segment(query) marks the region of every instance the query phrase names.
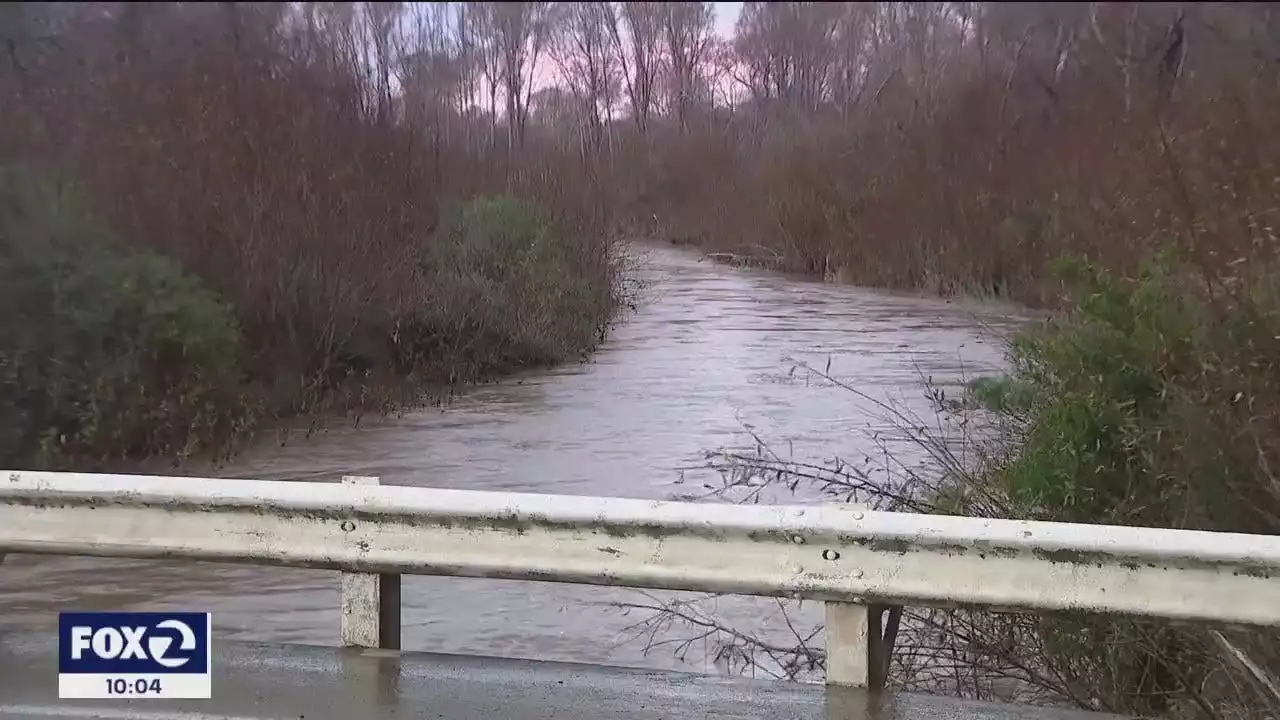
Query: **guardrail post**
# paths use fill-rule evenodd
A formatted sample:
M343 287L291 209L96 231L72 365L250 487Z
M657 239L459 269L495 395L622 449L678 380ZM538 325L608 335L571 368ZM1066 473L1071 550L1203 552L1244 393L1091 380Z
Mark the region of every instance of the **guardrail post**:
M861 604L837 602L825 602L826 661L826 684L865 688L870 686L870 653L869 608Z
M397 574L387 574L343 572L341 576L341 602L342 614L341 635L343 646L399 650L401 646L401 576ZM344 476L342 483L357 485L378 485L380 480L376 477Z
M883 628L882 621L886 606L838 602L825 602L826 659L826 684L880 690L885 686L889 660L895 639L900 608L890 610L889 628Z

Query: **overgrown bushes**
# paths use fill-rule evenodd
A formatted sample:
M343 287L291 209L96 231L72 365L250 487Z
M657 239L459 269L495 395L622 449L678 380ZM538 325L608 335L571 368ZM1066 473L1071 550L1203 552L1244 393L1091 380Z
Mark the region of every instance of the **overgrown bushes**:
M109 457L183 453L223 447L257 418L337 410L386 410L494 372L581 357L597 343L615 307L617 284L607 212L596 183L577 182L590 163L552 147L509 152L488 126L446 139L427 122L409 122L386 85L369 80L365 61L346 50L366 42L382 6L291 6L245 3L96 6L72 3L14 14L5 31L11 52L0 58L0 101L19 109L0 133L0 162L22 162L73 189L78 206L72 218L62 196L28 202L51 218L37 234L58 239L47 259L20 244L11 246L8 270L28 285L0 287L0 299L24 312L4 316L17 346L5 350L6 402L26 415L8 424L0 462L38 462L37 445L82 469ZM388 76L401 59L385 53L377 61ZM568 181L529 184L520 179L554 174ZM66 337L45 334L48 325L73 328ZM6 244L26 237L6 232Z
M0 330L0 403L6 417L0 455L6 462L50 464L95 463L156 454L183 457L195 451L226 446L262 415L271 386L251 377L247 361L257 350L240 331L235 310L168 259L150 252L128 252L113 241L103 223L64 190L24 172L0 173L0 292L7 309ZM590 256L573 250L572 239L555 218L531 202L503 196L457 203L437 233L422 240L418 256L422 293L377 345L336 342L333 361L340 372L323 379L325 392L385 383L417 390L475 380L487 374L579 358L601 339L613 309L612 284L589 281L610 276L611 268L590 266Z
M1166 258L1148 265L1138 277L1127 281L1082 262L1064 268L1071 283L1070 314L1020 335L1013 346L1014 374L1006 383L1031 388L1017 433L1020 447L1016 459L998 474L1020 511L1057 520L1271 533L1280 531L1280 493L1271 470L1280 460L1280 284L1273 269L1260 266L1245 268L1228 282L1204 286L1186 266Z
M448 341L470 343L453 349L457 359L481 371L553 363L577 358L602 338L612 304L609 286L582 282L584 278L609 274L609 267L600 267L575 242L563 222L534 203L509 196L476 199L450 208L433 242L425 249L421 261L430 279L431 290L416 318L434 330L429 334Z
M744 10L721 83L744 94L733 108L703 107L683 132L651 133L655 157L646 185L647 210L661 217L671 238L698 238L707 249L782 257L787 268L828 279L949 294L999 295L1038 305L1057 301L1045 279L1052 259L1064 253L1084 255L1110 269L1133 274L1141 260L1171 243L1192 254L1207 272L1219 272L1237 258L1266 258L1278 252L1273 182L1280 159L1280 128L1271 109L1279 101L1273 32L1280 15L1264 4L1206 4L848 3L762 3Z
M973 394L1001 418L1013 448L1009 460L979 478L986 492L1005 499L1003 513L1018 518L1270 534L1280 533L1280 324L1280 275L1270 266L1239 267L1232 277L1206 285L1195 268L1166 255L1129 280L1078 261L1061 267L1069 286L1067 314L1022 333L1012 346L1013 372L1003 381L978 383ZM1280 633L1181 627L1161 622L1062 616L1037 619L1030 625L988 617L988 623L1031 628L1027 647L1076 699L1090 698L1106 709L1130 714L1223 717L1269 717L1280 705L1266 678L1280 672Z
M125 254L113 247L104 226L69 194L28 172L9 169L0 174L0 300L6 309L0 321L0 412L4 417L0 457L9 462L101 461L157 453L180 455L230 438L254 417L254 404L243 392L241 336L231 309L169 260L152 254Z

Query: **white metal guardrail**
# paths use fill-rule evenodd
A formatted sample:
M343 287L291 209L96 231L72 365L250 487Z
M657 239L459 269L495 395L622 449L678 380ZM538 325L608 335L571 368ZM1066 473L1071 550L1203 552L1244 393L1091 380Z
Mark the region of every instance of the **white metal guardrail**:
M827 602L828 683L872 687L882 681L893 631L880 628L883 607L907 605L972 605L1041 611L1074 610L1258 625L1280 625L1280 537L872 512L853 505L750 506L379 486L375 478L346 478L344 484L27 472L0 473L0 552L226 561L343 570L343 639L348 645L399 648L399 577L401 573L534 580L805 598Z

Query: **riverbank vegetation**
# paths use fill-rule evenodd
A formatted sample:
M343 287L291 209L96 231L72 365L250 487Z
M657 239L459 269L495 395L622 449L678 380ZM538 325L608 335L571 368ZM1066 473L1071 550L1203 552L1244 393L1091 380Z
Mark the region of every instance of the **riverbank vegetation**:
M1036 507L1054 507L1052 519L1241 532L1275 535L1280 529L1280 286L1274 264L1243 266L1219 283L1188 283L1189 272L1173 263L1155 266L1135 281L1122 281L1099 274L1085 275L1078 284L1077 311L1062 328L1050 328L1028 338L1016 351L1021 363L1012 380L1039 388L1012 434L1021 449L996 477L1027 516ZM1265 631L1190 630L1153 623L1126 623L1113 630L1111 649L1093 669L1093 681L1129 712L1184 712L1214 716L1273 716L1280 707L1275 679L1280 671L1280 633ZM1050 650L1069 651L1070 627L1055 629ZM1066 454L1091 442L1094 451L1072 464ZM1098 622L1076 624L1096 638L1105 630ZM1042 472L1049 462L1057 462L1058 474ZM1119 641L1132 641L1137 649L1121 650Z
M1128 279L1078 261L1059 268L1068 286L1067 313L1018 335L1011 348L1012 370L1007 377L972 385L973 410L994 419L1000 431L993 440L974 442L985 462L969 465L939 497L946 511L1033 519L1268 534L1280 533L1280 490L1275 469L1280 457L1280 277L1270 265L1241 266L1229 277L1200 282L1193 263L1166 253ZM1275 679L1280 671L1280 633L1075 615L1038 618L973 614L965 618L983 661L978 675L1008 672L1056 699L1130 715L1215 718L1273 716L1280 705ZM1018 638L1013 644L995 642L999 637Z
M1280 150L1274 106L1280 99L1274 42L1277 13L1267 5L1150 3L746 3L732 39L700 48L710 67L699 95L667 136L651 132L653 178L642 199L666 224L668 234L716 250L760 257L785 268L831 279L944 293L999 294L1032 304L1050 304L1060 296L1047 267L1059 254L1077 254L1127 275L1154 253L1175 244L1193 258L1202 274L1276 253L1274 182Z
M1275 12L1266 4L958 3L745 3L732 33L719 34L711 3L622 3L434 3L405 14L400 84L407 111L440 138L456 137L478 124L510 147L555 137L591 163L601 199L630 230L760 264L833 280L942 293L998 294L1031 304L1052 304L1060 294L1046 271L1056 256L1072 252L1127 275L1165 245L1177 244L1207 273L1276 251L1272 179L1280 155L1274 38Z
M6 51L0 59L0 94L6 115L0 137L0 301L6 306L0 334L0 462L90 468L128 459L225 451L263 419L328 410L382 410L500 372L581 358L602 338L617 302L618 276L607 203L601 202L591 163L548 137L512 145L489 124L444 136L429 124L406 121L404 103L390 85L412 74L393 28L403 10L379 5L257 3L169 4L4 3L0 25Z
M1278 157L1275 117L1277 67L1267 31L1277 20L1268 6L1080 3L1046 6L1018 3L906 3L888 6L756 7L741 20L735 43L755 113L734 112L723 127L749 139L706 171L735 181L695 184L716 197L695 202L725 209L708 227L685 230L720 246L765 246L781 254L794 269L866 283L949 292L999 293L1033 304L1050 304L1059 297L1047 267L1061 253L1077 254L1129 275L1150 255L1172 244L1183 248L1206 273L1276 253L1273 177Z

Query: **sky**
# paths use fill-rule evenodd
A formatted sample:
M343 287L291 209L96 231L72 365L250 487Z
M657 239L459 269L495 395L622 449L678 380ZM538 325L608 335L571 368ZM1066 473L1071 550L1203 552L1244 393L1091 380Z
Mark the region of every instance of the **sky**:
M727 39L731 37L737 20L742 8L743 2L712 2L714 14L714 27L717 34L722 38ZM535 82L535 86L545 86L550 83L554 82L549 75L539 72Z
M715 26L718 34L722 37L727 38L731 35L742 6L742 2L714 2L715 20Z

